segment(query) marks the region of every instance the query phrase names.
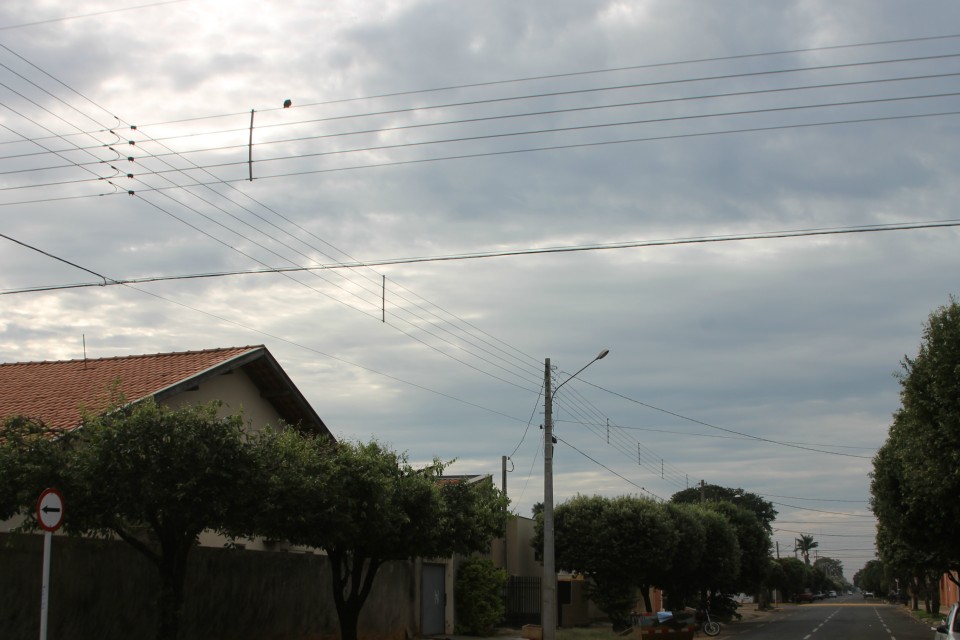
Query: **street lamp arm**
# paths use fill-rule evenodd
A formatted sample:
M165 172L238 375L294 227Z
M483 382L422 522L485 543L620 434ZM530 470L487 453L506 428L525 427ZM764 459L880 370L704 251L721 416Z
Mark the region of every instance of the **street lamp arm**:
M592 364L598 360L602 359L609 354L609 349L603 349L596 357L585 365L579 370L574 374L569 377L565 380L553 390L554 395L564 384L575 378L583 371Z

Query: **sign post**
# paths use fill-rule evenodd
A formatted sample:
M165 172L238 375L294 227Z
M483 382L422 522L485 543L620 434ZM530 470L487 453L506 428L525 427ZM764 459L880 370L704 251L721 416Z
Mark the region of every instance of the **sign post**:
M40 640L46 640L49 598L49 582L52 533L62 526L64 514L63 495L56 488L48 488L42 492L38 500L36 510L37 521L44 532L41 603Z

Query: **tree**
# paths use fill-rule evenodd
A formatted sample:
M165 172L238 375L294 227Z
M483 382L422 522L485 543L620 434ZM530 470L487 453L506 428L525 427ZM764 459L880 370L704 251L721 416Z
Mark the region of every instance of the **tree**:
M357 622L380 568L388 561L419 557L443 557L483 550L505 531L507 498L490 483L439 482L444 465L438 460L421 468L412 468L405 455L394 452L375 441L367 443L335 442L330 439L286 429L282 432L263 430L255 446L263 485L258 489L262 504L255 530L265 536L324 549L330 559L333 596L338 616L342 640L357 640Z
M698 573L696 585L702 596L706 596L708 591L714 594L731 592L735 587L739 576L741 551L734 528L724 516L712 510L702 509L702 522L705 531L706 549Z
M768 533L772 533L772 524L778 513L772 503L753 493L747 492L740 488L735 489L711 484L705 484L701 487L691 487L680 491L672 495L670 501L674 503L695 504L708 504L720 501L731 502L753 513L766 529Z
M960 490L960 476L955 472L960 466L960 323L960 304L951 296L950 303L931 313L925 326L919 350L914 358L904 357L899 378L901 389L901 407L894 414L887 441L874 459L874 469L871 475L871 507L878 520L878 548L885 563L892 562L891 566L914 565L916 574L945 573L956 582L953 572L960 570L960 539L955 535L960 522L960 507L955 498Z
M664 571L668 570L677 545L677 536L669 519L660 505L648 500L633 496L608 497L579 495L555 507L555 551L557 568L579 573L589 579L589 594L594 603L607 614L616 629L629 626L629 612L635 606L637 589L641 589L647 610L651 610L648 586L655 585ZM537 522L534 547L542 550L543 542L542 516Z
M759 593L768 575L771 543L769 531L752 511L742 507L739 500L735 503L726 501L708 503L709 508L723 515L732 526L736 535L740 552L739 574L736 591L755 594Z
M49 487L63 488L67 465L66 460L68 440L60 431L51 429L41 422L22 416L13 416L0 424L0 522L16 515L26 515L27 527L36 526L34 506L42 491Z
M829 582L828 590L842 590L846 582L843 573L843 566L841 561L834 558L826 557L820 557L813 563L813 567L821 571Z
M555 536L555 555L557 568L579 573L588 579L587 585L591 599L610 619L616 629L624 628L627 624L628 614L635 602L636 587L626 563L617 562L618 543L609 538L602 541L597 536L610 500L604 497L578 495L556 506L554 514ZM532 543L538 554L542 559L543 541L543 524L542 509L534 508L536 522L535 537ZM603 531L604 536L613 532ZM617 534L616 541L622 538Z
M795 558L780 558L773 561L776 565L772 578L771 586L781 590L783 600L795 600L807 585L807 568L802 561Z
M810 561L809 556L811 551L819 546L819 543L815 541L812 535L805 534L801 534L800 538L795 539L795 547L801 554L806 565L810 566Z
M887 577L884 564L881 560L877 559L868 561L864 567L854 575L853 584L863 591L869 591L875 593L886 593L890 591L890 583Z
M243 495L253 472L252 458L245 444L240 416L218 417L219 403L170 409L151 400L111 410L102 416L86 417L70 454L68 480L63 492L71 507L66 512L65 526L69 532L93 535L115 535L148 558L157 568L160 580L158 639L174 640L178 637L187 559L201 532L207 529L227 534L251 513L244 508Z
M703 557L706 552L706 534L702 521L701 510L697 505L668 503L662 505L677 536L677 543L674 553L656 584L665 590L667 599L666 606L667 610L681 610L687 606L699 604L697 587L698 573Z

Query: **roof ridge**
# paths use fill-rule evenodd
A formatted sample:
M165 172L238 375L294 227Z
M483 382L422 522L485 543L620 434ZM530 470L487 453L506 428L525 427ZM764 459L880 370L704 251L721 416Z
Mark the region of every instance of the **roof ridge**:
M40 365L76 363L86 362L90 363L97 362L128 360L169 356L178 356L235 351L247 351L266 347L261 345L251 345L193 350L130 355L112 356L97 358L78 358L63 360L24 361L18 362L0 362L0 367L32 365Z

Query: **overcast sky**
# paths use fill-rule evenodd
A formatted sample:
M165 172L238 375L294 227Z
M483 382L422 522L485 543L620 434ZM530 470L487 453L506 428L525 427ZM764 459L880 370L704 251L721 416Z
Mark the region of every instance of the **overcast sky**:
M669 496L701 481L761 493L780 510L775 538L786 556L800 532L815 535L820 553L843 561L848 578L874 555L868 473L899 401L896 375L903 357L916 353L927 316L959 291L957 136L960 96L960 5L951 0L615 1L306 1L42 2L11 0L0 5L0 329L0 362L83 358L116 356L255 344L266 345L338 438L383 440L418 461L456 458L449 473L490 473L500 482L501 456L509 456L508 493L523 516L543 495L543 360L550 358L558 385L606 348L611 352L561 389L555 401L557 503L577 494ZM145 278L227 273L239 275L113 284ZM324 270L248 273L313 266Z

